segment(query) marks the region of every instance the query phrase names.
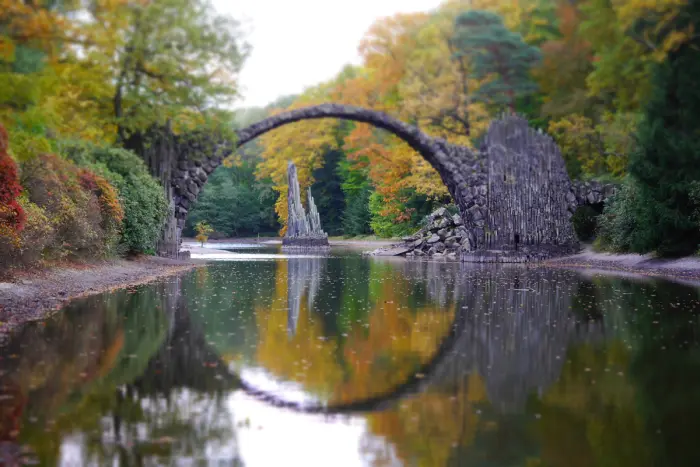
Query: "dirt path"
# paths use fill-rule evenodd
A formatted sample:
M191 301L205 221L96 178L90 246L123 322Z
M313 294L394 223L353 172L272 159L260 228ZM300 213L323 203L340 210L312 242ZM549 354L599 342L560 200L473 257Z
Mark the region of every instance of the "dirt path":
M148 282L189 270L206 262L194 260L181 261L152 257L146 257L134 260L113 260L70 267L55 268L29 274L12 282L0 282L0 345L14 328L26 322L44 317L50 312L61 308L73 299L110 290Z

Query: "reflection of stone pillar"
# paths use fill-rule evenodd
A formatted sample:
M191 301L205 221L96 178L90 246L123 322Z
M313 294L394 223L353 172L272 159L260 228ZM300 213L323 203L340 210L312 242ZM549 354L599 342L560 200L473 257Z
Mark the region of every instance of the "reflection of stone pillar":
M288 295L288 320L287 324L288 336L293 337L296 332L302 299L305 291L307 295L307 305L310 312L313 308L314 302L319 290L322 276L325 264L325 258L308 257L310 258L290 258L288 261L287 291Z
M301 202L299 182L296 168L293 162L289 162L288 167L288 209L287 230L283 240L283 248L308 248L329 247L327 235L321 228L320 217L309 187L308 194L309 215L306 213Z

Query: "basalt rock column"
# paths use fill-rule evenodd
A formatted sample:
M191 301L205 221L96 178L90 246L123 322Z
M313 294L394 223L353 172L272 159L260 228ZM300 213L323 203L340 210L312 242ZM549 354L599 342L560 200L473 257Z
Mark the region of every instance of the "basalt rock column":
M296 167L291 160L288 165L288 215L287 230L283 240L283 248L325 248L329 246L327 234L321 229L320 218L309 188L308 195L309 215L307 215L301 202L299 185Z

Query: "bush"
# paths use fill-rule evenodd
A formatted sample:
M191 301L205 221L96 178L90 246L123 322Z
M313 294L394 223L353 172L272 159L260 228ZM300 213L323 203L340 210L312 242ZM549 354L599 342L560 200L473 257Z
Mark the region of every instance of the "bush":
M596 246L601 249L616 252L625 252L630 251L632 238L639 225L641 219L639 211L640 201L639 189L631 179L620 186L616 194L609 198L603 212L598 218Z
M22 163L22 183L26 190L29 201L42 208L55 232L55 241L50 247L50 255L56 259L70 256L90 256L105 253L105 234L101 227L102 215L99 202L96 196L82 187L79 182L79 169L72 163L54 154L42 154Z
M17 199L22 190L18 176L17 165L9 155L7 151L9 147L7 133L4 127L0 124L0 226L9 234L11 230L17 232L21 231L24 225L25 217L24 211L17 201Z
M26 213L26 223L24 228L17 237L17 241L11 244L2 241L2 235L0 235L0 254L7 266L26 266L35 264L43 258L45 249L55 241L54 229L51 224L43 209L31 202L25 197L20 197L19 202Z
M572 216L572 221L575 233L580 241L591 241L595 236L599 213L592 207L588 205L585 205L578 208Z
M105 177L117 189L124 214L122 224L119 249L125 253L154 253L156 244L161 234L169 209L162 186L150 175L144 162L135 154L126 150L114 148L102 148L84 144L64 143L62 149L69 158L82 166L88 166Z
M78 174L79 180L82 188L92 193L98 200L102 219L100 225L104 235L105 251L109 253L113 253L115 247L119 241L121 228L124 217L124 211L120 203L118 192L106 179L86 169L81 169Z
M397 237L411 234L415 227L407 221L410 219L399 219L399 215L391 213L385 213L386 204L382 196L378 192L373 192L369 198L369 207L371 214L370 226L375 234L381 237L388 238Z
M125 251L136 253L154 254L157 242L162 232L164 224L169 212L169 207L164 195L162 186L147 173L132 173L123 178L121 182L116 182L124 208L125 215L122 232L121 243Z

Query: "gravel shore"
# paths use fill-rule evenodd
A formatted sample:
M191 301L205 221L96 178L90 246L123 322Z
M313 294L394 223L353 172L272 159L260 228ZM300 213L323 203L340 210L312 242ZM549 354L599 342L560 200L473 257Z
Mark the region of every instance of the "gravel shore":
M687 257L676 259L662 259L656 258L652 255L596 253L589 248L581 253L574 255L552 259L543 262L544 266L554 267L577 268L606 271L616 271L640 275L674 278L693 283L700 283L700 257Z
M95 294L117 288L149 282L157 279L189 270L206 262L194 260L180 261L154 257L145 257L132 260L114 260L64 267L59 267L23 275L12 282L0 282L0 345L5 340L9 332L24 323L45 317L49 312L59 309L75 298Z

